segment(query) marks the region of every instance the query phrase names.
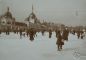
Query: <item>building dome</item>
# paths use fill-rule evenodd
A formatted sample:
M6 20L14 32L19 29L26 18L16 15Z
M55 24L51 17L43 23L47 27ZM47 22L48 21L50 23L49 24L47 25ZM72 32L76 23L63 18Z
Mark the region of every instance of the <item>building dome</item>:
M29 16L33 19L37 18L35 14L33 13L32 12Z
M12 20L12 15L10 11L9 10L9 6L7 9L7 12L3 15L7 18L11 18Z

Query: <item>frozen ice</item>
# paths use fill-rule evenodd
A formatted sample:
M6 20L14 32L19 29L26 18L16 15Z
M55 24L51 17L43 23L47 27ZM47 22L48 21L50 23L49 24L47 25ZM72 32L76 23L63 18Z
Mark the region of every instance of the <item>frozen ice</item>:
M75 35L69 34L69 41L65 41L65 45L63 46L63 50L61 51L57 51L56 40L55 33L53 32L52 38L50 38L48 37L48 33L47 31L43 37L41 33L37 33L37 37L35 37L34 41L30 41L29 39L30 38L26 36L21 39L20 38L19 34L15 34L11 32L10 35L5 35L5 33L2 33L0 36L0 60L86 60L86 47L85 49L86 45L86 38L85 36L83 40L81 39L77 39L77 36Z

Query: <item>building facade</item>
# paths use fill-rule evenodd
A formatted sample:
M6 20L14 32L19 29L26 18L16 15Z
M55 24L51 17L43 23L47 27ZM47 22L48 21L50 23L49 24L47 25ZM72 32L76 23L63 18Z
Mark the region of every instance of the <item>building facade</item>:
M9 29L7 28L12 29L14 27L15 23L15 18L11 15L13 14L9 11L9 7L7 7L7 9L6 13L0 16L0 28L4 30Z

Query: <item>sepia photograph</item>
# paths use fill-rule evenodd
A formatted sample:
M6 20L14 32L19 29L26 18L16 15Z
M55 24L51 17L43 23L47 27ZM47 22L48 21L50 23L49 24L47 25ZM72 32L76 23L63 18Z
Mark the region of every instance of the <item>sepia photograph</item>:
M86 0L0 0L0 60L86 60Z

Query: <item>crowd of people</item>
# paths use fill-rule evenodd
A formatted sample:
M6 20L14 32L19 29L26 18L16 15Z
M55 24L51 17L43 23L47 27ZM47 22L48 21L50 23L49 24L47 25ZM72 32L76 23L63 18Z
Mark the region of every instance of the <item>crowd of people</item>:
M86 36L85 35L86 31L80 30L74 31L76 30L71 31L73 30L64 29L63 31L58 30L57 32L56 30L56 34L57 40L56 44L58 48L58 51L61 51L62 49L63 44L64 46L64 41L68 41L69 39L68 40L69 34L70 33L74 35L76 34L78 39L84 39L82 38Z
M64 41L68 41L69 39L68 40L69 33L73 34L74 36L76 34L78 39L80 39L81 38L82 40L85 35L85 33L86 31L80 30L70 30L67 28L62 29L64 30L57 29L53 30L55 29L46 29L48 30L44 29L39 29L32 28L28 29L22 29L24 30L21 29L12 31L17 34L19 33L20 34L20 38L22 38L22 36L26 37L25 36L29 37L29 40L33 41L34 39L37 35L36 33L39 32L43 33L42 34L43 37L44 35L44 33L47 32L49 33L49 38L53 37L52 36L52 32L55 32L56 34L56 39L57 37L56 43L58 51L61 51L63 47L64 43ZM10 33L9 29L5 31L6 35L9 35ZM1 29L0 31L0 35L2 33ZM23 32L24 32L24 33L23 34Z

